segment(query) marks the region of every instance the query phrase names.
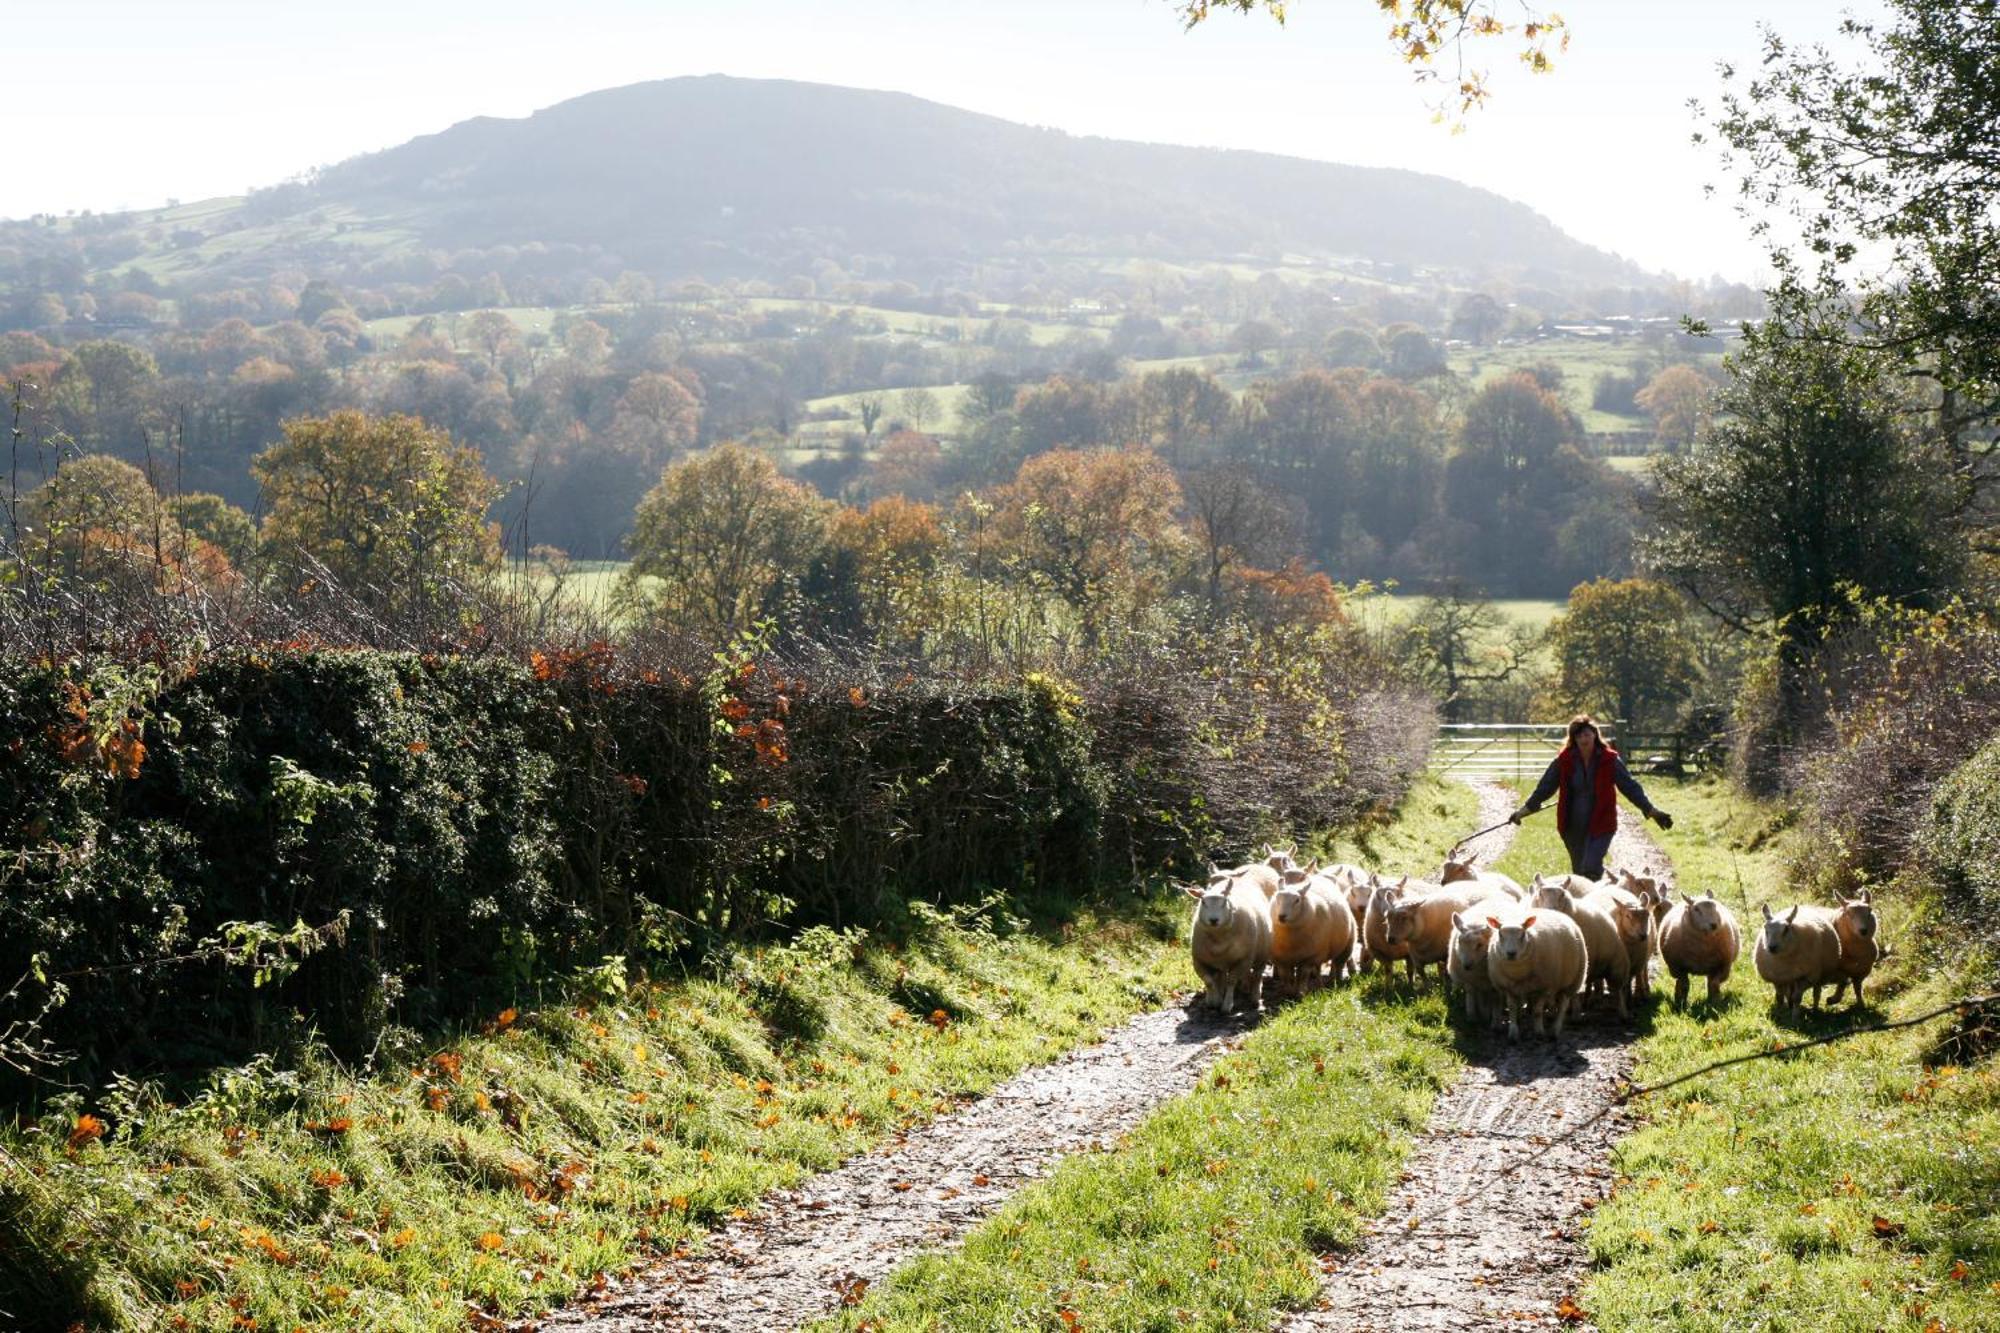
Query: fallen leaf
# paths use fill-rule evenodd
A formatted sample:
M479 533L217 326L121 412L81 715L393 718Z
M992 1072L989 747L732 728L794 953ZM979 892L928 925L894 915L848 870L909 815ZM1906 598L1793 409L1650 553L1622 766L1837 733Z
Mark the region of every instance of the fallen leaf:
M891 1188L896 1192L901 1193L907 1192L913 1188L912 1182L904 1181L892 1182Z
M1872 1228L1876 1236L1887 1239L1901 1236L1905 1232L1905 1227L1882 1216L1878 1215L1872 1218Z
M1579 1323L1585 1321L1588 1317L1587 1313L1569 1297L1565 1297L1557 1306L1555 1312L1559 1319L1571 1323Z
M976 1187L984 1187L990 1185L991 1182L989 1177L983 1174L975 1174L972 1179L972 1184Z

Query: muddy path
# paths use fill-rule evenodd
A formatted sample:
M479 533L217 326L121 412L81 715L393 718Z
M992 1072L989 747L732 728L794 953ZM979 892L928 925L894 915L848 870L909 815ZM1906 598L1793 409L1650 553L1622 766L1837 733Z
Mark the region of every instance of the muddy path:
M716 1230L698 1254L664 1260L591 1300L519 1327L625 1333L641 1330L770 1330L793 1327L838 1309L842 1301L920 1251L948 1246L1067 1154L1111 1143L1163 1102L1195 1085L1204 1070L1254 1024L1254 1015L1220 1020L1178 1007L1141 1014L1097 1044L1023 1073L965 1108L930 1122L833 1171L765 1197L758 1214Z
M1606 1112L1630 1071L1635 1027L1594 1011L1569 1025L1558 1041L1476 1036L1464 1073L1440 1098L1385 1212L1353 1251L1323 1257L1326 1278L1317 1307L1283 1322L1285 1332L1379 1330L1407 1333L1484 1328L1577 1328L1560 1313L1576 1291L1588 1264L1580 1220L1610 1190L1610 1148L1629 1126L1622 1112ZM1633 812L1620 805L1621 827L1607 864L1671 877L1670 863Z

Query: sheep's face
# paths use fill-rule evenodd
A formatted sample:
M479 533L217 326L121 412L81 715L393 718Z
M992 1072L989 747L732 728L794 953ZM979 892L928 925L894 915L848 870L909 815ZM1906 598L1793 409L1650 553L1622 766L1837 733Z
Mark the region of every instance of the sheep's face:
M1387 911L1385 927L1385 938L1390 945L1399 944L1413 936L1418 923L1420 908L1418 903L1406 903L1392 902Z
M1308 877L1302 872L1287 872L1284 883L1271 900L1271 909L1273 920L1281 924L1289 925L1302 920L1307 914L1307 903Z
M1474 864L1470 861L1447 860L1442 867L1441 883L1451 883L1475 880L1477 875Z
M1227 883L1220 887L1211 884L1201 895L1198 910L1198 920L1204 925L1213 929L1225 927L1231 919L1234 905L1227 891Z
M1653 922L1649 897L1641 900L1639 907L1620 902L1614 904L1614 914L1621 939L1631 943L1639 943L1648 940Z
M1487 924L1492 931L1491 950L1508 962L1518 961L1526 957L1531 949L1530 929L1537 918L1532 914L1517 923L1503 923L1497 918L1487 917Z
M1877 931L1877 919L1869 899L1865 896L1855 900L1845 900L1842 905L1842 914L1849 928L1862 939L1871 939Z
M1566 912L1570 910L1571 900L1567 889L1561 881L1548 882L1537 877L1530 899L1531 904L1537 907Z
M1453 956L1463 970L1476 970L1484 966L1493 936L1493 928L1486 919L1478 918L1468 919L1455 913L1453 919L1454 933L1452 943Z
M1762 929L1763 946L1768 953L1774 956L1782 954L1791 946L1796 929L1797 906L1782 915L1773 915L1767 905L1764 909L1765 920Z
M1347 899L1351 912L1358 921L1364 918L1373 890L1366 882L1356 883L1350 882L1347 887Z
M1723 922L1720 905L1711 895L1687 902L1684 918L1694 929L1703 933L1712 933L1722 929Z

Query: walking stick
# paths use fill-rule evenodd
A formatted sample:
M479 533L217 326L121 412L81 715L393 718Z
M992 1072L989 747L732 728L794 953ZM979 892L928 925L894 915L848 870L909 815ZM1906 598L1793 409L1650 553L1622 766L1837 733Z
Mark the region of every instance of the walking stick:
M1510 818L1487 828L1478 831L1462 839L1453 845L1446 859L1451 859L1467 843L1506 826L1514 821ZM1524 812L1523 818L1539 813L1539 806L1536 810Z

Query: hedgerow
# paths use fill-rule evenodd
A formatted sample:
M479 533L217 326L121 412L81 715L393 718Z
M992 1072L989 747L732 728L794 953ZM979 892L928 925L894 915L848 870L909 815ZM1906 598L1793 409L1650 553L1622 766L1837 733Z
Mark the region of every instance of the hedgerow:
M318 1040L345 1057L365 1054L389 1025L423 1029L500 1007L550 980L602 965L638 971L721 955L729 945L813 925L895 925L911 902L973 903L996 891L1066 894L1173 873L1257 834L1340 823L1394 793L1422 753L1421 710L1397 694L1294 674L1253 654L1154 659L1076 683L1031 673L1012 681L958 679L802 651L776 656L749 642L702 661L645 663L601 644L527 659L293 647L236 649L176 660L0 661L0 982L24 979L0 1005L0 1031L58 1000L32 1032L85 1084L116 1073L193 1071Z

